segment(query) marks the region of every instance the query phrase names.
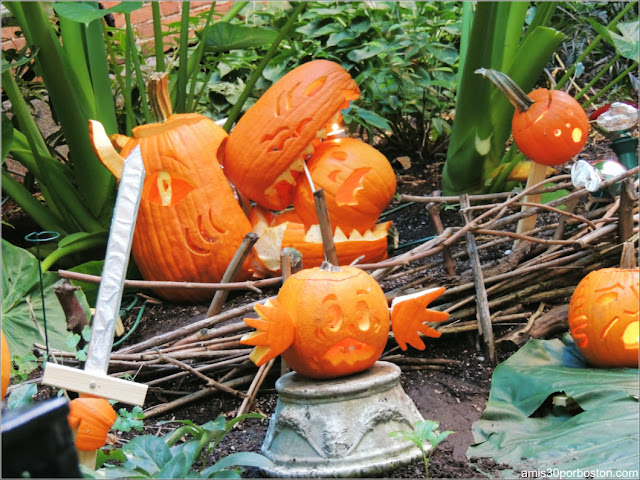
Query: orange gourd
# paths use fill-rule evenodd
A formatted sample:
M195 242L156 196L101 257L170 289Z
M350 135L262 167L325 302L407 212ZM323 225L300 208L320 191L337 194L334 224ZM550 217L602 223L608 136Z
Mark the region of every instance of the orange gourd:
M591 365L598 367L638 367L638 331L639 269L605 268L590 273L580 281L571 298L568 316L571 335L582 354Z
M391 322L398 341L402 349L406 349L408 343L416 348L424 349L425 345L419 337L417 331L436 338L440 334L424 323L447 319L448 314L425 309L428 303L443 292L444 288L428 290L402 299L390 310L384 293L374 278L362 270L349 266L335 267L326 263L320 267L302 270L287 279L275 299L269 299L265 304L254 307L260 318L244 318L246 324L258 330L242 337L241 343L256 346L250 357L257 365L261 365L280 354L289 366L299 373L312 378L333 378L347 375L367 369L377 361L386 346Z
M117 414L107 400L103 398L87 397L80 397L73 400L69 403L69 413L67 419L71 428L76 431L75 445L78 450L87 451L97 450L105 445L107 435L117 418Z
M340 120L340 111L348 106L350 101L359 97L359 89L347 71L337 63L325 60L314 60L298 67L289 72L268 89L260 98L241 118L233 128L225 147L223 164L227 177L243 194L263 207L274 210L282 210L292 203L295 183L302 175L304 163L315 147L319 139L324 138L332 125Z
M315 188L324 190L327 207L332 227L339 228L346 232L356 229L362 233L374 227L381 213L391 201L396 190L396 179L394 171L386 157L371 146L359 140L351 138L341 138L322 142L309 159L307 164ZM294 209L307 226L318 223L313 194L309 182L298 182L293 201Z
M519 148L528 158L543 165L552 166L563 164L581 151L588 139L589 127L589 122L586 114L579 103L567 93L557 90L537 89L527 95L534 103L525 111L516 111L512 119L512 129L514 140Z
M9 349L4 333L0 329L1 343L1 395L0 400L4 398L7 390L10 383L11 368L11 361Z
M134 127L132 137L125 145L119 155L126 157L136 146L140 146L146 173L132 246L132 254L144 280L187 282L219 282L246 234L251 231L250 223L234 196L231 188L217 160L222 145L228 134L210 119L200 114L169 114L164 122ZM194 303L211 299L211 292L204 290L172 289L156 289L156 293L169 301ZM94 147L102 161L117 175L117 169L110 167L103 149L95 148L98 142L94 139ZM156 86L158 96L168 96L165 76L161 85Z

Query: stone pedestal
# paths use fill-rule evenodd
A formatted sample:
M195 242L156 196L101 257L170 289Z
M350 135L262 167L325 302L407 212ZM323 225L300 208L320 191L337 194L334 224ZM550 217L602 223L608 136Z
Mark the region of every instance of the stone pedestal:
M368 370L346 377L328 380L309 379L293 372L283 376L277 381L278 401L262 447L262 453L274 462L274 466L264 472L275 477L352 477L377 475L422 458L420 451L413 443L389 436L390 432L402 430L412 432L414 423L423 419L415 406L399 384L400 370L395 364L379 361Z

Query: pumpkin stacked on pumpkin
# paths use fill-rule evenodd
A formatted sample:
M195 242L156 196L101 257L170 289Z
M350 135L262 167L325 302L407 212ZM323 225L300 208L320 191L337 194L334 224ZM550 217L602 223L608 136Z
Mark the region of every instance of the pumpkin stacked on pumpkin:
M353 138L327 139L327 133L341 117L340 111L359 96L359 89L347 71L333 61L315 60L294 69L279 80L247 111L232 130L224 148L223 167L230 181L246 196L257 203L258 209L250 215L254 231L262 237L255 246L254 269L265 276L279 272L281 248L294 247L302 253L304 266L319 266L324 258L316 211L309 182L303 173L306 162L313 184L324 191L340 264L347 263L364 254L363 262L374 262L386 258L389 222L375 225L379 215L392 199L396 188L395 174L387 159L374 148ZM273 217L267 210L283 210L293 204L293 210Z
M308 161L312 179L327 192L340 261L352 261L364 253L364 262L386 259L389 222L376 225L377 217L391 200L396 188L395 175L387 159L369 145L354 139L324 140L331 125L341 119L341 110L359 96L359 89L347 71L335 62L317 59L294 69L273 85L240 119L229 135L207 117L197 114L172 114L166 77L150 82L150 98L160 122L133 128L133 138L118 136L121 152L116 151L97 122L90 122L90 134L98 157L117 178L121 175L124 159L136 146L140 146L146 174L132 247L132 254L144 278L150 280L219 282L246 234L252 230L261 235L253 256L245 262L239 278L278 274L280 249L291 245L302 252L305 267L319 266L323 259L322 247L307 181L302 173ZM208 291L163 289L155 291L165 299L178 302L201 302L211 297ZM255 202L258 209L251 222L235 197L229 182L245 197ZM293 205L296 213L284 215L275 224L270 210L278 211Z

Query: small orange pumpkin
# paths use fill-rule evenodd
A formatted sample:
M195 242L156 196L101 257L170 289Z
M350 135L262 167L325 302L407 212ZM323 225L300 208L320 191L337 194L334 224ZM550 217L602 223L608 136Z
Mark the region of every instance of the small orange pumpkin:
M639 287L639 269L605 268L590 273L580 281L571 298L568 316L571 335L582 354L591 365L598 367L638 367L638 351L639 319L638 315Z
M557 90L537 89L527 95L534 103L525 111L516 111L512 119L512 129L514 140L522 153L532 160L543 165L552 166L563 164L574 156L580 153L588 138L589 128L589 122L586 114L579 103L567 93Z
M11 361L9 349L4 333L0 329L1 343L1 395L0 400L4 398L7 390L10 383L11 368Z
M69 407L68 422L71 428L76 431L75 443L78 450L85 451L91 451L99 449L105 445L107 435L117 418L117 414L107 400L103 398L87 397L80 397L73 400L69 403Z
M252 269L257 276L266 276L278 274L280 270L280 253L283 248L292 247L300 252L305 268L319 267L324 260L325 256L319 224L306 227L296 213L290 210L277 215L256 205L252 210L249 217L253 228L253 232L260 236L253 249L253 260ZM338 259L339 265L348 265L361 256L360 263L372 263L384 260L388 255L388 236L392 221L377 224L362 233L354 229L345 232L338 227L334 229L334 242Z
M136 146L140 146L146 173L132 246L132 254L143 277L147 280L160 280L182 282L218 282L247 233L251 231L250 223L234 196L231 188L217 160L222 144L228 134L210 119L201 114L176 114L167 116L165 122L139 126L133 129L133 138L129 139L119 154L125 158ZM113 150L109 141L97 138L97 130L94 123L90 129L98 158L118 177L118 154ZM211 292L182 289L156 289L158 294L170 301L195 303L211 299ZM165 76L156 94L168 96Z
M408 344L420 349L426 348L417 331L435 338L441 335L424 323L442 321L448 317L448 313L426 310L427 305L444 291L443 287L429 290L394 300L391 311L388 306L385 294L374 278L362 270L349 266L336 267L326 263L319 268L301 270L288 278L280 289L276 299L270 299L263 305L256 305L255 309L259 315L258 319L244 318L246 324L257 329L241 338L241 343L256 346L250 357L257 365L261 365L280 354L290 367L300 374L313 378L333 378L347 375L367 369L377 361L386 346L391 322L398 342L404 351Z
M362 233L374 227L381 213L391 201L396 190L396 179L394 171L386 157L373 147L359 140L351 138L342 138L322 142L308 161L308 166L315 188L324 190L327 207L331 223L334 228L338 227L346 232L355 229ZM298 182L293 201L294 209L307 226L318 223L313 194L309 182Z
M223 165L227 176L240 192L263 207L278 211L287 207L292 203L294 186L303 171L304 163L313 150L317 139L326 137L327 130L340 119L340 110L348 107L350 101L359 97L359 89L347 71L337 63L325 60L314 60L298 67L289 72L268 89L261 97L241 118L233 128L225 147Z

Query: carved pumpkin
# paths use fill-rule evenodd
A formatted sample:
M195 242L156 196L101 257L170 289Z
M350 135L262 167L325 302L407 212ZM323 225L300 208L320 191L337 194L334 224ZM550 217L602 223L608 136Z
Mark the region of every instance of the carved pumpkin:
M598 367L638 367L638 331L639 269L606 268L591 272L580 281L571 298L568 317L571 334L577 346L587 361L592 365Z
M359 97L359 89L347 71L338 64L327 60L316 60L304 64L289 72L267 90L257 102L245 113L232 130L225 147L223 165L227 176L239 191L262 206L274 210L281 210L292 204L294 185L303 171L304 161L314 150L314 140L326 137L327 130L340 119L340 110L349 106L349 101Z
M1 395L0 400L4 398L7 390L10 383L11 367L11 361L9 349L8 344L4 335L0 329L1 343Z
M294 211L288 211L276 215L265 209L257 206L251 211L250 218L254 233L260 236L253 249L254 254L252 268L256 275L263 276L279 274L280 270L280 252L282 248L291 247L299 251L302 257L305 268L319 267L324 260L324 251L320 229L317 223L307 228ZM362 233L352 228L348 235L338 227L334 230L334 241L340 265L348 265L361 256L360 263L372 263L384 260L388 255L388 243L387 239L392 222L385 222L376 225Z
M140 146L146 173L132 246L132 254L141 273L146 280L162 280L186 282L219 282L247 232L251 231L250 223L234 196L231 188L217 160L221 145L227 137L226 131L201 114L171 114L164 122L134 127L132 137L125 145L119 155L126 157L136 146ZM156 292L167 300L179 302L200 302L211 298L211 292L182 289L157 289ZM108 139L100 141L96 125L92 124L91 132L96 152L112 172L118 175L116 152L106 155Z
M426 348L417 332L436 337L441 335L423 322L442 321L448 317L447 313L426 310L428 303L441 294L445 288L432 289L398 299L390 313L385 295L376 281L364 271L350 266L335 267L326 263L319 268L306 269L296 273L286 280L275 299L270 299L263 305L256 305L255 309L261 318L256 319L244 318L245 323L258 330L242 337L241 343L256 346L250 357L256 364L261 365L280 354L290 367L302 375L314 378L331 378L347 375L367 369L377 361L386 346L391 318L396 338L402 349L407 349L406 343L421 349Z
M73 400L69 403L69 407L68 422L70 426L76 433L75 443L78 450L85 451L91 451L99 449L105 445L107 435L117 418L117 414L107 400L103 398L85 397L80 397Z
M512 128L514 140L519 148L527 157L536 162L544 165L553 166L563 164L581 151L588 139L589 127L589 122L586 114L579 103L567 93L557 90L538 89L527 94L534 103L525 111L516 111L512 119Z
M392 199L396 189L396 178L393 169L385 156L369 145L359 140L351 138L342 138L322 142L309 159L307 165L316 189L323 189L332 227L338 227L345 232L355 229L361 232L373 228L380 214ZM307 226L318 223L313 194L309 182L298 182L293 201L294 209Z

